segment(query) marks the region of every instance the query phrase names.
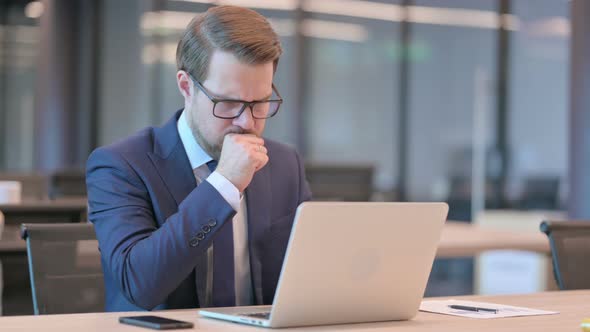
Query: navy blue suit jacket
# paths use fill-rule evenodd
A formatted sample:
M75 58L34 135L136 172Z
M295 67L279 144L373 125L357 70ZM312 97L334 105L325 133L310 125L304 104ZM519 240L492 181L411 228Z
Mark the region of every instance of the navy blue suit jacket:
M176 123L181 111L162 127L149 127L126 139L109 146L99 148L92 153L87 164L87 183L90 221L94 224L100 248L105 281L107 311L124 311L199 307L198 285L194 275L205 267L203 258L217 231L224 223L229 222L236 213L217 191L206 181L197 186L186 152L178 134ZM254 298L257 304L271 304L273 298L297 206L311 197L301 160L293 149L285 145L266 139L265 144L268 150L269 163L256 174L246 190L249 249ZM206 224L215 225L202 241L195 241L195 237Z

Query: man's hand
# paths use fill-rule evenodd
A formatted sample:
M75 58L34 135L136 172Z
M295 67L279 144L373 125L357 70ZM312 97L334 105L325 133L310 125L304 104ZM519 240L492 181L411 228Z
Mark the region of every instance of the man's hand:
M267 154L267 150L264 146L264 139L250 134L227 134L224 139L220 159L216 171L229 180L242 193L250 183L255 173L266 165L269 159Z

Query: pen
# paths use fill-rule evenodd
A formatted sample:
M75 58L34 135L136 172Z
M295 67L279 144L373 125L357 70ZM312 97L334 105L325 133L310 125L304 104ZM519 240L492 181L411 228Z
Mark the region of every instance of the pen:
M498 312L498 311L499 310L495 309L486 308L469 306L459 305L449 305L449 308L454 309L462 310L479 312L480 311L484 311L494 313L494 314Z

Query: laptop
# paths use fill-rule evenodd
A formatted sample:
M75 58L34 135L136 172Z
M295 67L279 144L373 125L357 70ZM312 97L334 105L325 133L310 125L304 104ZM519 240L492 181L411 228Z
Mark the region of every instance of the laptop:
M250 306L203 309L199 311L201 316L258 326L274 328L385 321L412 319L416 314L423 296L448 210L447 203L326 202L305 202L298 207L272 306Z

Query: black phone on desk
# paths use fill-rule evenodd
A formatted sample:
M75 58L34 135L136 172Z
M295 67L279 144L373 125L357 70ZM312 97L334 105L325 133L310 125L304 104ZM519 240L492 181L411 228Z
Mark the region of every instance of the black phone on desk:
M193 328L193 323L166 318L157 316L149 315L145 315L143 316L138 316L120 317L119 320L120 323L149 328L159 330L182 329Z

